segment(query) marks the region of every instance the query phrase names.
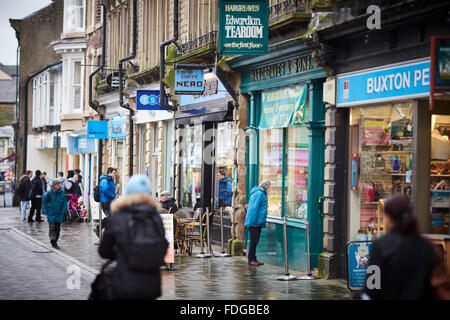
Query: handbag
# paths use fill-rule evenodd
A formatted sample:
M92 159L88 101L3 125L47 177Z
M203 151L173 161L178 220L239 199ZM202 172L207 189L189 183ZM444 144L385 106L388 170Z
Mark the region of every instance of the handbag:
M113 260L109 260L102 265L101 271L96 277L91 286L91 292L89 296L89 300L112 300L114 299L112 287L112 283L113 275L111 270L105 270L111 264Z

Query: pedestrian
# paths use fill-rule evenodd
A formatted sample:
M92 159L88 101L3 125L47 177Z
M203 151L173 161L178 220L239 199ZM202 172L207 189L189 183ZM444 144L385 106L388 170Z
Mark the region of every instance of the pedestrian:
M412 300L433 299L433 292L430 279L435 262L434 249L430 241L420 236L417 226L417 222L413 214L409 199L398 193L393 195L384 202L384 210L383 221L386 234L373 242L368 266L376 266L380 274L379 286L372 285L368 286L367 282L371 280L367 277L363 298L369 298L375 300Z
M30 212L28 218L28 222L34 222L33 217L36 211L36 222L44 222L41 218L41 214L42 198L44 194L43 185L41 178L42 174L40 170L35 170L35 177L31 181L31 185L29 193L29 197L31 201L31 207Z
M47 173L45 172L42 173L42 177L41 179L42 181L44 194L46 193L49 186L50 186L50 182L47 176Z
M162 192L161 193L161 197L160 199L161 207L173 214L173 213L177 212L178 208L176 204L176 200L172 197L170 191L164 191Z
M74 194L75 195L76 195L78 191L78 187L77 182L75 177L75 173L73 170L69 170L67 175L67 179L68 180L64 181L63 188L67 201L68 203Z
M24 221L27 219L26 212L27 209L30 208L30 201L29 194L31 186L31 182L32 172L31 170L27 170L26 175L21 176L20 183L17 189L17 195L19 198L21 206L21 212L22 220Z
M224 207L231 206L232 192L232 185L231 181L233 181L228 177L226 176L225 171L222 169L218 171L218 182L219 180L218 195L219 207Z
M83 178L81 174L81 170L79 169L74 169L75 174L78 175L78 182L81 186L82 184L82 180Z
M255 187L251 190L249 203L247 213L245 219L245 227L249 230L250 236L250 242L248 252L248 264L255 266L263 265L264 263L257 260L256 257L256 249L261 233L261 229L266 227L267 209L268 204L268 200L267 196L270 191L270 184L271 184L269 180L263 180L259 185Z
M148 179L145 175L135 175L130 178L127 184L125 197L114 201L111 206L112 213L99 247L99 255L105 259L117 260L116 268L111 273L111 287L112 299L155 299L161 295L161 284L160 267L164 264L163 260L168 246L162 221L159 212L159 202L150 195L150 185Z
M76 174L75 173L74 179L75 177L76 187L74 194L78 197L81 197L83 193L82 183L81 185L80 180L80 176Z
M64 173L65 172L58 172L58 175L57 180L60 181L61 185L62 184L65 182Z
M116 198L115 185L114 181L117 171L115 168L109 167L107 170L107 174L100 177L99 190L100 196L100 200L101 208L105 215L105 218L102 219L102 230L106 226L111 210L111 202ZM94 230L98 237L99 235L99 225L97 225Z
M53 247L58 249L57 241L59 240L61 224L64 222L67 205L66 197L63 190L61 190L61 184L57 179L53 180L49 191L45 195L43 199L42 206L43 214L47 215L47 220L49 224L49 234L50 242Z

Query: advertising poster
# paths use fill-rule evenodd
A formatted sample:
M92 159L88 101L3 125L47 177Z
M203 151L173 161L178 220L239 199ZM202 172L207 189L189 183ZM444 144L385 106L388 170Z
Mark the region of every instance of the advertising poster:
M347 246L347 255L348 277L348 286L350 290L361 290L364 288L366 279L368 265L371 252L372 242L350 242Z
M166 255L164 259L165 264L173 264L174 262L174 232L173 215L171 214L161 214L161 219L162 217L163 224L165 231L165 237L169 244Z
M385 124L384 120L370 119L366 119L363 123L363 128L364 132L363 143L365 145L380 145L387 144L389 138L386 134L385 129Z

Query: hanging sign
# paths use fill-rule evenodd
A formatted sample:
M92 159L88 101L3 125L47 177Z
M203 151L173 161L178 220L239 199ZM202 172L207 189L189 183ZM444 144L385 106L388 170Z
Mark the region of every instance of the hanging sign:
M126 118L124 117L115 117L110 120L111 124L111 138L115 139L119 139L124 138L127 136L126 123Z
M348 288L353 291L358 290L363 290L365 285L366 278L368 265L371 252L372 244L371 242L363 241L354 241L347 244L347 269L348 274L347 281Z
M431 40L431 70L430 99L430 110L434 109L434 103L435 95L450 95L450 36L433 36Z
M251 55L266 54L268 51L268 30L269 0L220 0L219 5L219 51L223 54L246 54Z
M203 70L175 70L175 94L203 95L204 90L204 75Z
M119 72L113 72L108 75L106 79L106 82L109 87L113 89L118 89L119 87L120 81ZM123 88L125 85L125 78L122 78Z
M137 110L168 110L159 104L160 98L160 91L158 90L137 90L136 93L136 106ZM165 103L168 104L168 99L166 95L165 98Z
M88 120L87 123L87 138L90 139L108 139L109 137L109 122L107 121L95 120Z

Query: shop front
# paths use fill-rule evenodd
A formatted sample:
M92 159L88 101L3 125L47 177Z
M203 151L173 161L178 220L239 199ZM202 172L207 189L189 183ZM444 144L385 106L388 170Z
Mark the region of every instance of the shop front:
M383 201L392 193L401 193L410 199L422 233L441 234L448 234L450 182L449 160L450 152L450 143L448 139L450 123L449 101L437 100L434 110L430 111L428 100L430 89L430 58L423 58L354 72L337 76L337 108L348 108L348 152L347 156L348 176L348 241L361 240L371 240L385 233L383 222Z
M247 204L251 189L264 180L271 180L271 189L268 195L268 209L267 228L263 229L257 251L258 260L284 267L283 218L287 217L287 236L289 267L296 270L307 271L306 220L310 227L311 267L317 267L317 259L322 250L322 220L320 203L323 192L324 144L324 106L322 100L322 86L325 76L322 69L318 68L311 57L311 51L299 40L292 40L276 45L270 46L268 55L255 57L241 57L233 59L230 63L233 69L241 71L241 93L248 97L246 137L248 137L247 152L247 181L246 186Z
M232 207L232 193L231 186L233 182L234 158L234 142L233 101L220 81L213 75L206 80L206 87L205 92L202 96L180 95L180 106L179 111L175 112L175 123L178 148L176 180L177 189L176 194L179 207L191 211L201 207L205 211L207 207L215 211L219 206L226 207ZM211 238L213 242L220 239L220 230L213 227ZM230 236L228 227L225 231L225 239Z

